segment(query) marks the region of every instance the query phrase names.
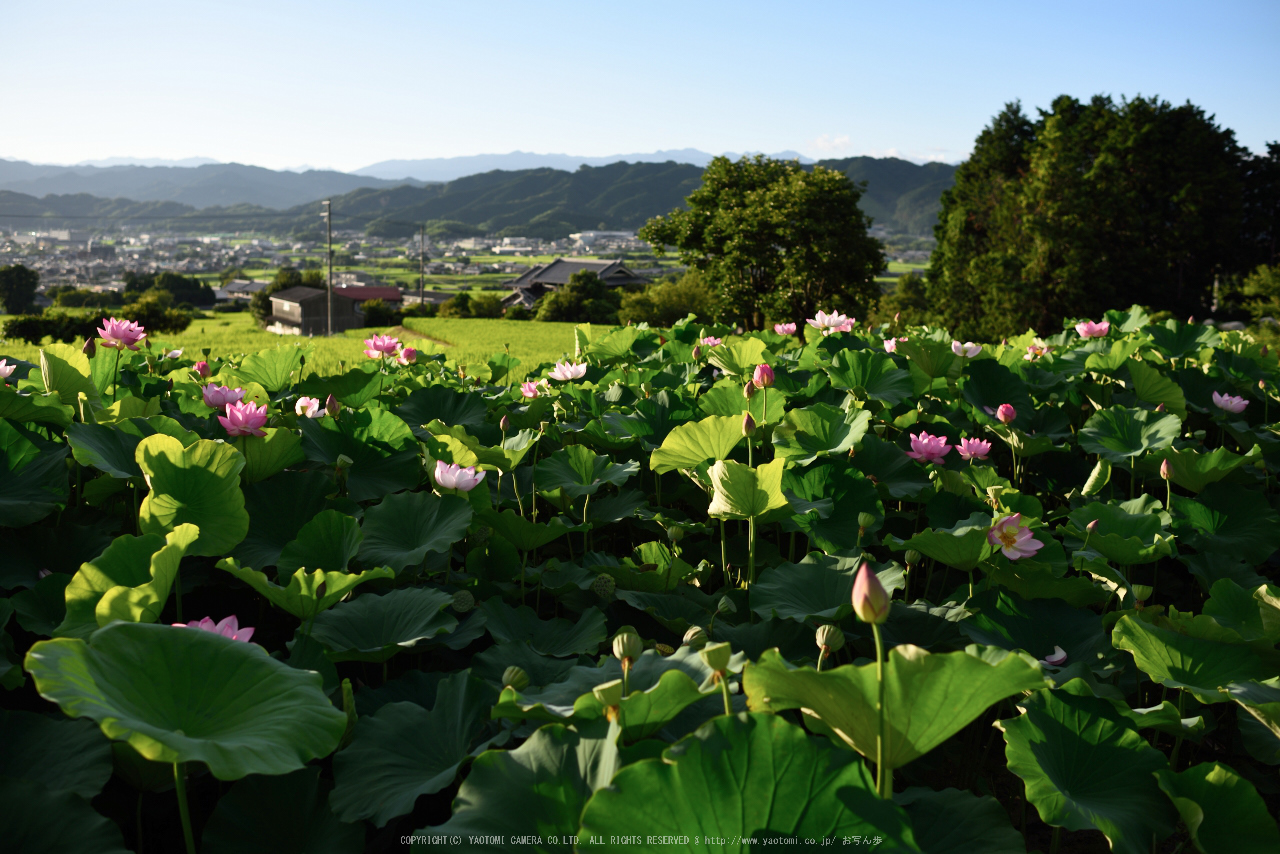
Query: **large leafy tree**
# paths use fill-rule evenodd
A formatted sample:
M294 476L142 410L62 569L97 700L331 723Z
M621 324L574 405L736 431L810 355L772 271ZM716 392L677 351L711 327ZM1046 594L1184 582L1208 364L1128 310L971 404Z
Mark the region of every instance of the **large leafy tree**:
M703 184L687 198L687 208L651 219L638 233L661 254L670 245L677 249L681 262L700 272L718 291L723 309L742 318L746 328L760 329L767 318L798 320L822 309L865 314L880 297L874 278L885 266L881 244L866 233L870 222L857 205L863 191L842 173L818 167L808 170L798 163L757 156L733 160L716 157L703 172Z
M35 294L39 284L39 273L21 264L0 267L0 308L10 314L24 314L32 308Z
M935 316L962 336L996 338L1034 327L1048 332L1065 318L1100 314L1107 308L1136 302L1185 314L1201 313L1211 300L1214 276L1237 269L1241 262L1245 153L1232 134L1191 103L1176 108L1155 98L1116 102L1102 95L1084 103L1063 95L1033 123L1012 103L979 135L973 157L956 172L956 186L945 193L938 228L938 249L931 265L928 294Z

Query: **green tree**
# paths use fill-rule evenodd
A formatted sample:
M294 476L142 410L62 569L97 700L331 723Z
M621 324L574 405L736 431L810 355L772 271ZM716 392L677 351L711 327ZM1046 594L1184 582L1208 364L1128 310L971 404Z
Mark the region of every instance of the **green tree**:
M611 324L618 322L618 312L623 296L623 289L607 286L593 271L581 270L572 275L564 286L541 297L536 305L536 321Z
M1280 263L1280 142L1270 142L1265 155L1253 157L1246 163L1245 180L1245 217L1244 232L1247 243L1245 266Z
M973 156L957 170L955 187L945 193L926 293L931 310L960 337L995 339L1032 328L1047 332L1060 328L1064 318L1100 315L1105 309L1135 302L1184 314L1202 314L1207 308L1215 275L1236 269L1240 258L1243 199L1243 152L1232 135L1191 103L1177 108L1153 98L1116 102L1099 95L1087 104L1062 95L1032 123L1015 103L1008 106L977 139Z
M876 322L892 322L897 316L901 325L919 325L940 323L933 313L927 297L925 277L914 270L899 277L891 291L881 300L877 309L870 318Z
M498 318L503 316L502 300L499 296L492 294L482 294L472 299L470 304L471 316L481 318Z
M682 275L667 277L640 290L623 295L618 315L619 323L647 323L652 326L668 327L692 313L704 321L715 321L718 311L716 295L705 276L696 271L688 271Z
M455 318L465 318L471 316L470 306L471 300L470 293L463 292L455 295L440 305L438 312L438 317Z
M820 309L866 314L880 298L874 278L886 266L881 244L866 233L871 220L857 206L863 190L842 173L819 167L808 170L797 163L758 156L735 161L716 157L703 172L702 185L687 198L687 209L651 219L638 233L661 255L669 245L677 248L681 262L702 273L717 292L723 309L742 318L746 328L761 329L766 317L801 319Z
M1244 278L1240 291L1244 302L1255 322L1265 316L1275 317L1280 316L1280 264L1260 266Z
M31 310L34 304L34 297L39 284L39 273L21 264L0 267L0 305L7 314L22 314Z
M166 271L155 275L153 287L167 291L172 295L176 303L190 303L196 305L212 305L214 301L213 289L195 277L185 277L173 272Z

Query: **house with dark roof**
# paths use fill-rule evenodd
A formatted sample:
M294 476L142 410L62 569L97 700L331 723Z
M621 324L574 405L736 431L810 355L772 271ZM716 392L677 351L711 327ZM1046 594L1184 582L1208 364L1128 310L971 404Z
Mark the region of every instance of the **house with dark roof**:
M298 285L271 295L271 314L267 319L266 331L280 334L305 335L325 334L328 321L326 291ZM342 293L342 289L334 288L332 304L332 331L336 333L363 325L363 315L359 309L360 300Z
M403 294L400 288L392 286L335 285L334 291L335 295L341 295L355 300L359 303L374 299L380 299L389 304L397 306L403 302Z
M605 285L612 287L637 287L648 283L647 279L633 273L618 260L585 260L558 258L548 264L536 266L507 284L513 291L502 301L505 308L519 303L531 308L541 296L566 284L573 274L582 271L594 272Z

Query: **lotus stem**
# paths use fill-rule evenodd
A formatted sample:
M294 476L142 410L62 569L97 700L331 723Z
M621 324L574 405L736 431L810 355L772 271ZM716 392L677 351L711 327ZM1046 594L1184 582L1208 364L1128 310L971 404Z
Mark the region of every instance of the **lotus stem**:
M1050 854L1058 854L1060 848L1062 827L1056 825L1053 830L1050 848Z
M751 516L748 521L749 529L748 578L749 586L754 584L756 580L755 559L755 547L756 543L755 524L755 517Z
M817 672L821 672L823 663L827 652L827 647L823 645L820 649L819 656L817 660L816 669Z
M116 402L116 398L119 382L119 371L120 347L115 347L115 357L114 361L115 365L114 371L115 381L112 387L112 403Z
M187 854L195 854L196 850L191 825L188 807L185 780L185 769L182 762L174 762L174 771L175 789L177 797L186 850Z
M871 623L876 647L876 662L878 689L877 711L878 715L878 729L876 755L877 792L882 799L889 799L892 794L892 770L886 767L885 700L884 661L883 643L878 623Z
M622 670L623 698L629 696L629 681L630 661L629 657L622 660Z
M589 508L590 494L588 493L585 497L584 501L583 520L584 525L583 540L584 558L590 547L590 543L589 539L590 529L589 523L587 518Z
M726 588L730 587L732 583L727 562L726 554L725 525L724 519L719 520L722 570L724 574Z
M1170 770L1177 774L1177 765L1180 749L1183 739L1181 735L1178 735L1175 740L1169 763ZM1184 703L1185 691L1179 690L1178 694L1177 707L1180 728L1184 710Z
M179 563L179 567L174 576L174 586L175 598L176 618L178 622L183 622L182 611L182 596L181 567Z
M728 684L727 673L718 673L718 679L721 688L725 712L726 715L733 715L732 706Z

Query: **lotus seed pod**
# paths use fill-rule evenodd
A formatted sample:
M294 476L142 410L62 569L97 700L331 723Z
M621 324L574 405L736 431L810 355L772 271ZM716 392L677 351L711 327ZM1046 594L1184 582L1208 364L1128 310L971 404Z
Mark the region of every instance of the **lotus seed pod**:
M607 574L601 574L596 577L592 583L591 588L594 593L602 599L608 599L613 595L616 588L616 582L614 578Z
M703 649L709 641L708 637L704 629L700 626L690 626L683 637L682 643L697 651Z
M620 660L635 659L643 653L643 641L637 634L631 631L621 631L614 638L612 642L613 656Z
M1136 584L1132 586L1131 591L1135 599L1140 602L1145 602L1153 593L1153 587L1148 585L1140 585Z
M702 660L710 669L719 673L725 672L728 668L732 652L730 644L727 642L711 643L698 652Z
M675 650L668 645L659 643L653 648L663 656L669 656L674 654Z
M623 687L621 679L616 679L596 686L593 690L593 696L603 705L609 707L618 706L621 702L623 698Z
M521 691L528 687L530 683L530 678L526 671L517 666L509 666L504 671L502 679L504 685L512 688L517 691Z
M666 532L670 540L674 543L679 542L684 536L684 528L678 527L673 527Z
M814 639L818 647L832 653L839 651L845 645L845 638L839 626L831 624L819 626Z
M756 392L757 388L752 380L748 380L745 384L743 390L743 397L746 399L751 399Z
M508 432L510 428L510 419L508 415L503 415L499 423L500 430L504 433Z
M473 609L475 602L473 594L467 590L459 590L453 595L452 606L453 610L458 613L466 613Z
M908 565L918 565L923 557L920 552L914 549L908 549L905 554L905 559Z
M653 392L652 382L646 381L641 384L640 388L646 399L650 397Z
M737 608L733 601L727 596L722 596L717 605L717 613L732 614L737 612Z
M354 460L345 454L339 454L336 459L334 464L336 469L345 469L350 467L354 462Z
M873 525L875 521L874 515L866 512L860 512L858 515L858 521L859 527L864 529Z

